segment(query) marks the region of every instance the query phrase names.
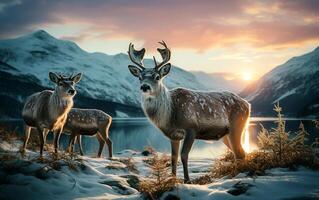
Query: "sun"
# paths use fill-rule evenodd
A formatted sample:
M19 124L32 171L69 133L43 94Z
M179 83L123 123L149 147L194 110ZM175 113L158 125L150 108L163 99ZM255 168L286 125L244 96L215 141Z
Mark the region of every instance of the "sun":
M242 79L246 81L248 81L252 80L252 74L249 72L243 72L241 76Z

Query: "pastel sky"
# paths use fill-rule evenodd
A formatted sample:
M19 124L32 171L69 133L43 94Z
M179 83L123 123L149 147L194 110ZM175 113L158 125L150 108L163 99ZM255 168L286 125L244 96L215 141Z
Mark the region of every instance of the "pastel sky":
M319 0L267 0L263 1L243 0L130 0L10 0L0 0L0 39L14 37L40 29L44 29L55 37L74 41L82 48L90 52L103 52L109 54L114 54L127 51L129 42L133 42L137 48L146 46L148 58L156 54L159 61L159 55L155 50L158 41L165 40L172 51L172 63L187 70L205 71L210 73L219 72L230 72L236 74L248 74L256 78L292 57L311 51L319 45Z

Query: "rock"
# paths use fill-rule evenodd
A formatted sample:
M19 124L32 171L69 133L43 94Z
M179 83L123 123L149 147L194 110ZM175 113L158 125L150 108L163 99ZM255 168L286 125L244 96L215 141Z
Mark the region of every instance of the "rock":
M140 181L138 177L139 176L133 175L124 175L120 177L124 178L128 180L126 180L127 182L130 186L131 187L137 190L138 190Z
M103 184L108 185L112 187L115 191L123 195L130 195L135 193L137 191L129 187L125 181L119 180L111 180L109 181L104 181L99 183Z
M227 192L232 195L236 196L246 193L249 188L253 186L252 184L248 183L243 183L240 181L238 182L229 190Z
M180 200L181 198L173 194L171 194L167 195L164 199L165 200Z

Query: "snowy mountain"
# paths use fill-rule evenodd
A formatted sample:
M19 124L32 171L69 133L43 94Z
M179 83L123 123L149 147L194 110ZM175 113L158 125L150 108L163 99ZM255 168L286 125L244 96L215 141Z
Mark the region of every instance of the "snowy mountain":
M69 74L78 72L82 72L84 75L81 82L77 86L78 94L75 98L75 106L80 107L90 107L102 109L108 112L114 116L120 116L131 115L138 116L142 115L140 107L139 81L130 74L127 67L130 62L127 55L122 53L115 55L109 55L101 53L89 53L83 50L73 42L61 40L55 38L44 31L41 30L15 39L4 40L0 41L0 80L1 116L19 117L22 104L26 97L34 92L47 88L53 88L53 84L49 81L48 74L49 71L64 73ZM194 75L180 68L173 66L170 74L164 81L169 88L180 86L195 89L205 89L205 86L199 83ZM153 61L146 58L145 63L146 66L153 66Z
M248 86L241 94L243 96L252 103L252 110L255 115L268 115L273 114L272 108L274 107L271 105L279 101L285 114L289 116L319 116L319 46L315 50L304 55L292 58L285 63L275 68L256 82Z
M200 71L191 71L196 77L206 88L210 90L223 91L229 91L237 93L244 89L247 86L247 82L243 81L238 78L234 77L231 73L207 73ZM227 79L227 77L231 77L231 79Z

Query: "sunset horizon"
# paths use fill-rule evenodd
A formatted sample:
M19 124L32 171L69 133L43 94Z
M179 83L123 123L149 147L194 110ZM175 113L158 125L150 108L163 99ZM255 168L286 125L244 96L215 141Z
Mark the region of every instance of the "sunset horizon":
M72 41L88 52L101 52L111 55L127 52L128 44L132 41L137 48L146 47L146 58L159 57L155 50L158 46L158 41L165 40L172 51L172 63L188 71L202 71L208 73L224 73L233 74L233 78L238 78L244 81L249 82L256 80L269 71L294 56L304 54L315 49L319 43L319 19L315 12L319 5L317 1L203 1L195 2L189 1L157 2L149 3L145 1L93 1L89 3L81 0L75 4L70 1L49 2L35 1L10 1L0 3L0 22L3 28L0 32L0 39L12 38L42 29L57 38ZM32 5L36 9L29 9Z

